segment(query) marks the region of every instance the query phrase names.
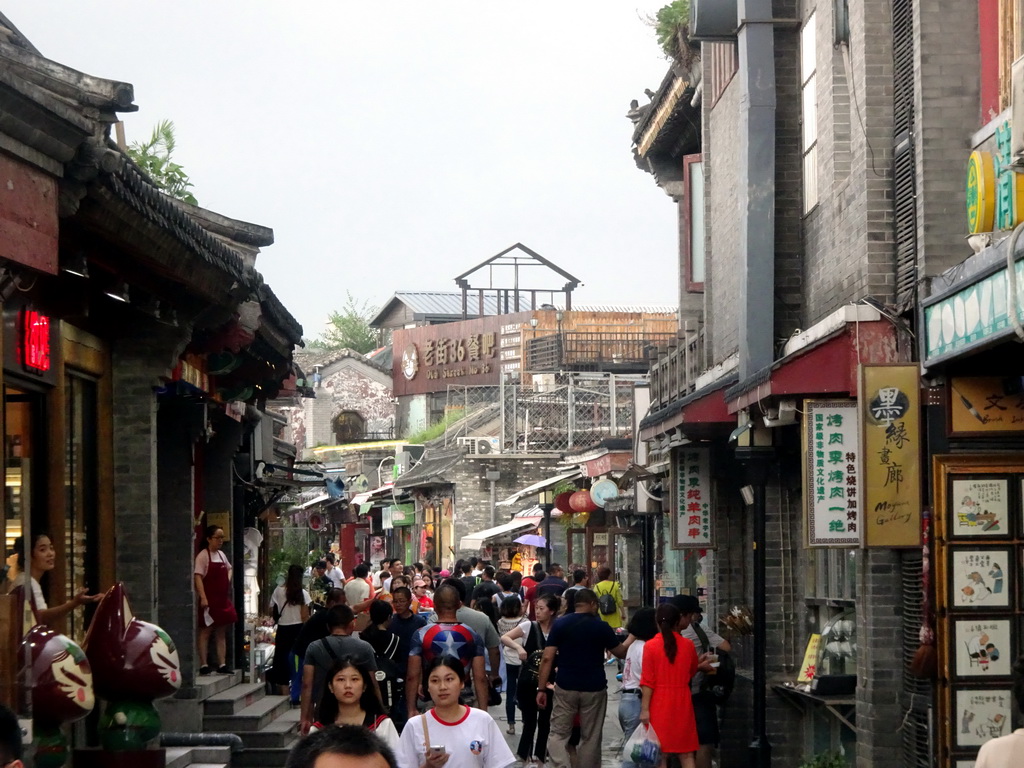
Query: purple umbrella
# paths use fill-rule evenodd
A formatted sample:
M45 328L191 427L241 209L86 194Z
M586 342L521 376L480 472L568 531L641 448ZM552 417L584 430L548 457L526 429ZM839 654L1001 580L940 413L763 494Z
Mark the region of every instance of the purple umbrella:
M530 546L546 548L547 544L545 537L534 534L526 534L514 540L514 543Z

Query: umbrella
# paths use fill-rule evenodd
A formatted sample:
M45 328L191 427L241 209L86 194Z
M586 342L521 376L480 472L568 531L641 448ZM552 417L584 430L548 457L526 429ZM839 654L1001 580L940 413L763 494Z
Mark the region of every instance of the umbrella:
M546 548L547 544L545 537L534 534L526 534L514 540L514 543L537 547Z

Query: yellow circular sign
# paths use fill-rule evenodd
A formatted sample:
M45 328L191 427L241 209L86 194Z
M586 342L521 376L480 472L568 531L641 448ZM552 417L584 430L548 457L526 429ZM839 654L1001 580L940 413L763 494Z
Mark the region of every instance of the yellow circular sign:
M995 191L995 176L993 159L990 152L982 151L975 151L970 154L967 176L966 196L969 233L975 234L993 231L996 198Z

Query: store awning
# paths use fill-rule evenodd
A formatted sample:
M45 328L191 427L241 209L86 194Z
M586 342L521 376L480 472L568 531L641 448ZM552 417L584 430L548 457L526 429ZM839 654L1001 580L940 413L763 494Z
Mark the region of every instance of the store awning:
M537 528L536 520L518 518L499 526L470 534L461 538L460 543L460 549L467 549L471 550L480 549L489 541L500 538L506 538L510 540L517 534L524 531Z
M574 480L582 476L582 472L578 469L576 469L544 480L527 487L501 501L497 502L497 506L510 506L515 504L523 498L532 495L537 495L541 492L550 488L564 481Z
M443 484L454 482L448 472L464 458L465 454L461 446L447 449L434 449L428 448L419 462L404 474L400 475L395 484L395 488L410 488L419 486Z
M392 500L395 494L394 483L389 483L372 490L357 494L350 499L350 505L358 505L360 509L360 514L364 513L363 506L369 508L374 502L388 500Z

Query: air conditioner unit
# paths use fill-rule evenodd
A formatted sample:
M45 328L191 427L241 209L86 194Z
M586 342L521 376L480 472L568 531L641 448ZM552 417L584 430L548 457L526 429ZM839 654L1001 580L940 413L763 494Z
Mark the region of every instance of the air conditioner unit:
M1011 136L1011 156L1014 166L1019 167L1024 164L1024 56L1013 62L1011 72L1011 116L1010 120Z
M467 455L488 455L499 454L501 451L501 442L499 437L462 437L458 439L458 444L466 448Z

